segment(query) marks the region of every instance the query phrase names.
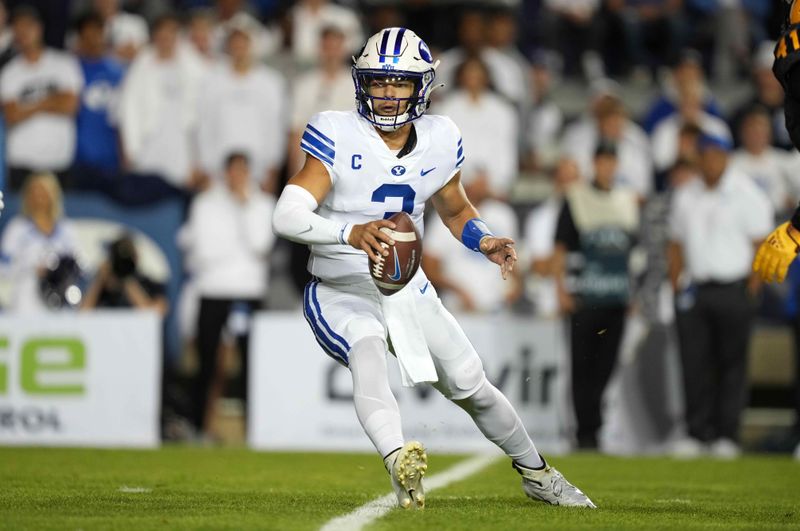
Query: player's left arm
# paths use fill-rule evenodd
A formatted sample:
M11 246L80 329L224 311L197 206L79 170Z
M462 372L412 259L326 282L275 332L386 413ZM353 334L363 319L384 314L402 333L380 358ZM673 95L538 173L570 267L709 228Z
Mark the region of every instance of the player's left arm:
M503 279L507 278L509 272L512 271L517 258L513 239L494 236L480 217L478 211L469 201L461 184L459 172L446 184L433 195L432 201L443 222L448 228L455 238L474 251L483 253L490 260L500 266Z

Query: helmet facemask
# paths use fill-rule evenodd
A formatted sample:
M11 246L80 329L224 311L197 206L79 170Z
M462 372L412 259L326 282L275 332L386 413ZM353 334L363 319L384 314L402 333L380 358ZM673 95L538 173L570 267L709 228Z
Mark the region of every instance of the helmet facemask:
M379 129L383 131L394 131L424 114L430 104L431 87L434 77L434 69L425 72L395 71L360 69L353 68L352 73L356 91L357 106L359 113ZM370 84L375 80L389 83L404 80L410 81L414 85L410 97L389 97L373 96L370 92ZM378 109L380 102L390 101L399 103L395 113L387 115L379 114Z

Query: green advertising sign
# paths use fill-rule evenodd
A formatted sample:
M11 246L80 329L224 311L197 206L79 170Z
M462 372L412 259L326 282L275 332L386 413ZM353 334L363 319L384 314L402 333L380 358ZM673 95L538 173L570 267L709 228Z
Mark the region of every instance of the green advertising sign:
M82 339L71 337L32 337L21 343L19 361L19 382L21 390L28 395L39 396L69 395L70 396L85 394L85 386L83 382L75 383L46 383L48 375L83 373L86 367L86 350ZM7 355L10 350L9 338L0 336L0 396L8 394L11 377ZM44 355L55 351L65 354L62 358L55 360L50 356Z

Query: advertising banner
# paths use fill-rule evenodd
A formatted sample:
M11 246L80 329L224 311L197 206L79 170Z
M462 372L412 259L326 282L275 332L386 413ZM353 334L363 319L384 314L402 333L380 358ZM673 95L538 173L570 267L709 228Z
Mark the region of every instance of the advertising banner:
M103 447L158 447L161 368L161 324L157 315L150 312L120 310L85 313L66 313L22 317L0 316L0 445L80 446Z
M256 317L251 334L248 436L250 446L259 449L342 451L373 451L372 446L358 422L352 403L352 386L349 371L325 355L316 342L299 310L296 314L262 313ZM566 352L561 322L508 316L459 316L458 320L483 360L487 377L510 399L540 450L552 453L566 451L565 434L571 413L566 405ZM401 386L396 360L389 359L390 381L401 411L406 439L417 438L432 450L452 453L479 451L494 447L480 433L468 415L427 385L407 389Z

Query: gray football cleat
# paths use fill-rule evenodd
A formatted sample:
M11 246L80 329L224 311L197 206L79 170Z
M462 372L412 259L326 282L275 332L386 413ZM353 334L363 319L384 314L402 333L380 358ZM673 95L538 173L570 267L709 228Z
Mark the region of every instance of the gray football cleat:
M421 443L414 441L410 441L392 455L394 459L389 469L392 484L398 499L398 505L403 508L415 508L423 509L425 504L423 477L427 470L427 456Z
M525 493L529 498L541 501L553 505L577 507L585 507L595 509L596 505L579 489L567 481L562 474L545 462L544 468L538 470L526 468L512 462L513 468L517 470L522 477L522 487Z

